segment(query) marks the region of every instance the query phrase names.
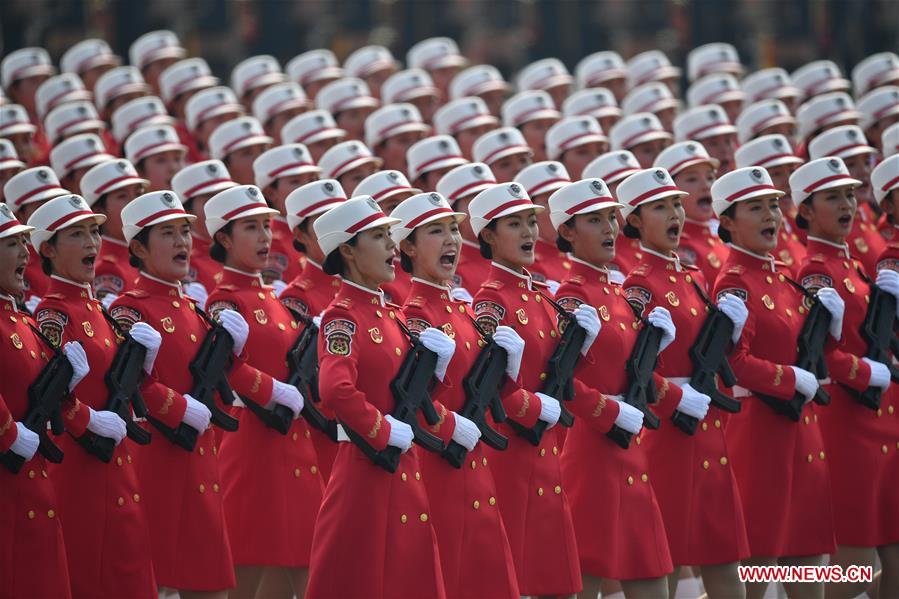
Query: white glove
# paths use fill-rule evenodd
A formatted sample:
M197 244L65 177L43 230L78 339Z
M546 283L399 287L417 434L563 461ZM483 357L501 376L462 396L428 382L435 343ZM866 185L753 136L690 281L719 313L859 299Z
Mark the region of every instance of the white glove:
M718 308L734 323L734 329L731 339L735 345L739 340L748 316L748 310L744 301L735 295L728 293L718 302Z
M688 383L681 386L683 394L682 398L678 405L677 410L689 416L702 420L707 414L711 400L710 396L697 391Z
M586 332L586 336L580 351L581 355L586 355L601 330L601 323L597 311L592 305L586 304L580 304L573 314L577 322Z
M192 397L188 394L184 394L183 396L187 402L186 410L182 420L185 423L201 433L205 431L209 425L211 417L211 412L205 405Z
M105 295L100 301L103 309L108 311L111 305L119 296L113 293L109 293Z
M891 375L888 367L882 363L874 361L868 358L863 358L863 361L870 367L871 373L868 385L873 387L877 387L885 390L889 385L891 381Z
M561 284L559 281L547 279L545 283L548 287L552 295L555 296Z
M16 422L17 431L18 431L16 439L11 445L9 450L23 458L27 461L31 460L35 454L39 446L40 438L38 434L32 431L20 422Z
M419 338L424 346L437 354L437 361L435 369L435 375L438 380L443 381L446 374L447 368L453 356L455 349L455 342L441 330L437 328L431 327L420 333Z
M832 337L838 341L841 339L843 319L845 307L844 301L836 290L830 287L823 287L816 292L818 298L830 314L832 318L829 330Z
M875 284L884 291L897 299L897 318L899 318L899 272L888 269L885 269L878 272Z
M451 439L463 446L469 451L473 450L481 436L481 432L474 422L454 412L455 426L454 431Z
M41 301L42 298L35 295L32 295L26 300L25 305L30 313L34 314L37 307Z
M89 420L87 429L95 434L108 438L112 438L117 446L127 435L126 422L113 412L104 410L96 411L89 407Z
M808 371L795 366L791 366L795 376L796 382L795 391L806 397L806 403L813 399L818 389L819 384L814 374Z
M548 428L552 428L558 421L561 414L561 406L558 400L552 397L539 392L535 393L541 401L541 410L538 419L548 423Z
M322 316L321 314L312 318L312 321L315 326L320 329L322 320Z
M138 343L147 349L144 363L144 371L149 374L152 370L162 341L161 335L152 327L144 322L138 322L131 326L130 333L131 337Z
M390 415L386 415L385 418L391 426L388 439L388 445L399 448L404 453L411 448L414 436L412 428L406 423L396 419Z
M473 297L467 289L461 287L457 287L450 290L450 296L453 300L458 301L463 301L469 304L473 303Z
M271 285L276 296L276 297L280 297L283 292L289 285L282 280L278 279L273 281Z
M265 408L270 408L275 404L281 405L287 407L293 412L294 418L298 417L304 405L304 398L297 388L282 382L273 378L273 388L270 401Z
M665 307L657 306L648 314L647 319L650 324L663 330L663 335L660 344L659 354L676 339L676 328L673 322L669 311Z
M233 353L238 356L242 353L249 335L249 326L241 314L231 309L224 309L219 314L219 320L223 327L231 336L234 342Z
M70 392L86 377L90 370L87 357L82 345L76 342L68 342L63 346L62 351L73 368L73 375L69 385Z
M525 342L513 328L503 325L499 325L496 329L493 335L496 344L507 352L508 358L506 365L506 374L513 380L517 380L525 346Z
M201 310L205 310L208 297L208 293L204 285L198 282L190 282L184 288L184 294L195 300Z
M642 411L620 400L621 396L612 396L607 398L616 401L619 406L619 413L614 423L617 426L632 434L638 434L643 427L644 415Z

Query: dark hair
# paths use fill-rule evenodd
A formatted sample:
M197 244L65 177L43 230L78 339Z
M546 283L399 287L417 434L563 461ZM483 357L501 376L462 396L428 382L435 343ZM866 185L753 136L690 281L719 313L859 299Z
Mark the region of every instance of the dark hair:
M298 239L293 239L292 244L295 250L306 255L307 249L304 244L297 240ZM297 226L302 232L308 233L308 224L310 221L310 219L306 218Z
M561 235L557 234L556 247L562 252L568 253L573 252L573 246L568 240L564 239ZM576 215L575 215L562 224L568 227L574 227L575 223ZM558 229L561 227L557 227L557 231Z
M630 224L625 217L625 224L622 231L625 236L632 239L640 239L640 233L638 229ZM631 214L635 214L639 216L641 208L641 206L637 206L632 212Z
M137 172L142 175L145 174L145 166L146 158L141 158L134 166Z
M808 230L808 222L799 212L797 206L797 211L795 219L796 225L799 229ZM806 204L811 207L814 194L810 194L805 200L798 205L800 206Z
M411 274L413 271L413 266L411 258L407 254L400 250L400 264L402 269L406 272ZM412 243L414 243L417 229L413 229L413 230L406 239Z
M227 257L227 250L218 241L213 234L213 241L209 251L211 258L217 262L224 264ZM233 221L229 221L218 231L230 235L233 228Z
M731 235L729 230L719 224L717 231L718 237L725 243L731 243ZM732 219L734 218L736 208L736 204L732 204L719 216L726 216Z
M327 255L322 265L322 268L325 273L331 275L343 275L346 271L346 264L340 252L338 247ZM355 247L358 241L358 235L355 235L344 243Z
M885 200L890 200L893 206L895 210L897 200L899 202L899 194L895 194L895 190L890 190L883 198L880 203L882 205ZM890 224L895 224L895 221L893 215L884 211L887 219Z
M46 257L42 254L40 254L41 262L41 268L45 275L49 276L53 274L52 263L50 259ZM55 234L46 241L46 243L55 247L57 242L56 234Z
M480 232L478 235L479 251L482 257L489 260L492 259L492 249L481 237ZM485 227L486 228L495 231L496 229L496 220L494 219L489 222Z
M150 227L143 227L140 231L133 239L134 241L138 241L145 247L149 249L149 239ZM133 267L139 270L143 268L143 263L133 252L129 243L128 247L129 257L129 264Z

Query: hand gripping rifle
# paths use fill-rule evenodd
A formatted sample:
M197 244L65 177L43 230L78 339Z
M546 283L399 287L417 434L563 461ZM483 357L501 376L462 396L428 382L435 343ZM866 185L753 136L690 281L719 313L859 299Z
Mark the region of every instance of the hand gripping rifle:
M310 426L322 432L334 442L338 441L338 424L336 420L328 419L316 406L320 401L318 381L318 367L317 342L319 330L311 318L292 309L288 308L295 320L304 323L304 329L288 352L287 361L289 372L286 383L295 387L300 391L304 398L304 405L301 414Z

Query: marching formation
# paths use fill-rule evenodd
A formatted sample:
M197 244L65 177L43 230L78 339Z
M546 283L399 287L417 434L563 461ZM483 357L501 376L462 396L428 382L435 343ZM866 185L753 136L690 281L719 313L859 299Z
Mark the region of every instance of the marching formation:
M899 413L896 322L899 311L899 55L875 54L853 67L850 82L830 60L813 61L790 74L777 67L746 73L733 46L716 42L693 49L687 59L687 93L680 94L681 71L657 50L624 59L609 50L585 57L573 72L552 57L529 64L511 86L491 65L470 65L450 38L430 38L411 47L404 68L384 46L361 47L340 64L329 50L309 50L282 66L271 56L252 56L234 67L227 87L169 31L153 31L133 42L126 66L102 39L83 40L64 53L57 69L41 47L12 51L0 63L0 355L0 597L11 597L460 597L597 596L604 580L619 582L626 597L674 597L682 566L695 568L709 597L763 597L768 584L741 581L738 565L880 565L879 597L899 596ZM824 583L787 583L790 597L824 597ZM842 581L827 589L828 597L856 596L869 585Z

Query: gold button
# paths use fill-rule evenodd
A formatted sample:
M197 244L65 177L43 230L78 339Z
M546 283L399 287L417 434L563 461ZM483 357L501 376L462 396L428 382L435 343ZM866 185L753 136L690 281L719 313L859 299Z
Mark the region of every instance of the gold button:
M311 438L311 434L309 430L308 429L304 431L304 435L307 439Z
M621 295L621 291L620 288L616 287L614 290L614 292L616 296L620 296Z
M123 497L119 497L117 500L117 504L120 506L123 506L125 501Z
M401 480L403 481L407 481L407 475L404 471L402 474L401 472Z
M478 339L477 343L479 347L484 347L486 344L486 342L482 339Z
M404 514L402 514L400 519L403 524L407 523L408 519L406 515Z
M428 516L426 513L422 513L420 516L420 521L424 523L426 523L427 522L429 517Z
M291 328L295 330L298 329L298 325L297 322L292 320L290 323Z
M476 469L477 463L475 460L472 460L470 464L471 469Z
M180 304L177 300L173 300L172 302L172 306L176 308L180 308Z
M291 437L293 441L297 441L298 439L298 434L297 432L293 432Z
M545 337L545 335L544 331L540 330L539 332L538 330L538 336L542 339L546 338ZM32 357L34 357L33 351L32 353Z
M810 419L808 415L805 415L804 418L804 423L808 425L810 423Z
M201 493L205 493L205 485L201 483L199 486L199 492Z
M783 274L779 274L778 276L778 280L781 282L785 282L785 277Z
M190 340L195 343L197 342L197 338L195 334L191 333L190 336Z
M28 475L29 479L33 479L36 477L36 473L34 470L30 470L28 473Z
M558 455L559 451L558 452L558 447L554 446L553 445L552 451L554 455Z
M694 316L694 317L698 315L698 312L695 307L691 307L690 310L691 315Z
M799 306L797 310L800 315L804 314L805 310L803 306Z
M30 355L32 359L36 359L37 355L35 351L34 350L30 350Z
M888 447L887 445L883 445L882 448L882 452L885 454L889 453L888 452Z
M199 450L199 455L204 456L205 454L205 449L202 447L200 447Z
M415 472L415 476L414 474L416 480L419 481L421 480L421 476L420 472Z
M691 275L687 274L685 277L685 281L688 283L692 283L692 279ZM710 242L711 244L711 239Z
M880 408L879 407L876 411L876 415L877 417L881 417L882 415L882 409ZM807 420L807 417L806 418Z
M43 351L42 350L40 354L42 359L46 360L47 358L47 354Z
M561 494L562 490L561 486L558 485L554 487L554 493L558 495L559 494Z
M722 466L726 466L728 464L728 460L726 456L722 456L719 461Z
M473 505L473 509L478 510L480 506L480 502L477 500L475 500L472 505Z
M17 318L14 316L10 315L9 318L13 323L17 323Z
M535 295L534 297L536 302L539 303L543 300L542 299L540 295Z
M624 323L619 322L619 326L622 331L626 330L626 327Z
M792 311L790 308L786 308L785 311L785 312L788 317L792 317Z
M546 450L545 448L541 448L539 452L540 457L544 457L546 454Z
M610 292L609 288L605 287L603 287L603 292L608 295Z
M383 317L383 313L379 310L376 310L376 314L379 318Z
M487 466L488 461L486 457L483 457L482 460L482 464L483 466Z
M635 439L637 445L640 445L642 441L641 442L641 437L637 436Z
M544 489L541 487L539 487L537 491L538 496L543 496L544 492Z
M676 281L676 277L672 276L674 275L669 275L669 280L671 283L675 283Z
M521 296L522 301L527 302L529 298L528 298L527 294L522 293Z
M294 476L298 478L301 474L301 470L300 468L296 468L294 471Z
M707 422L702 422L701 425L702 430L704 431L708 430L708 426Z
M489 505L493 506L496 504L496 500L495 497L490 497L488 500Z
M214 446L213 445L212 450L213 455L217 455L217 451L218 451L216 446Z
M720 419L716 419L714 422L714 425L715 427L720 429L721 427L721 423Z
M317 466L314 465L310 467L310 473L314 475L318 473L318 471Z
M284 331L286 330L286 325L282 323L278 323L277 327L278 327L279 330Z
M126 460L130 465L133 461L132 456L128 455L126 455Z
M266 295L262 292L258 292L258 298L261 300L265 300Z
M811 463L813 460L813 455L808 453L807 458L808 463Z
M218 483L214 483L213 486L213 491L217 493L219 492L220 488L219 484Z
M402 350L398 347L396 347L395 350L395 354L398 356L402 355Z
M633 476L628 476L627 479L627 484L629 485L633 485L634 481L634 480Z
M547 376L547 373L543 372L541 372L538 378L542 381L546 380Z
M648 482L648 475L645 473L641 475L641 479L644 483L647 482Z
M550 335L552 338L556 338L557 336L557 334L555 330L554 329L550 331Z
M104 338L104 344L106 347L110 347L111 345L110 339L106 338L105 340Z
M447 305L446 304L445 309L447 313L451 313L452 311L452 310L451 306Z
M86 306L88 310L89 311L93 311L93 306L89 303L87 303Z
M766 281L768 284L772 284L773 282L773 280L771 276L770 275L765 277Z
M825 453L823 450L819 452L819 459L824 460L825 458Z
M888 414L891 414L891 416L894 412L894 406L891 405L887 407Z
M469 350L471 349L471 343L468 341L466 341L465 344L466 349Z
M709 462L706 460L704 460L702 464L702 465L704 469L708 469L710 466Z
M47 477L48 479L48 474L46 470L42 470L41 472L41 476L46 479Z
M140 500L140 495L136 493L133 495L133 499L135 503L138 503Z
M35 515L35 513L33 510L29 510L27 513L27 517L30 519L34 519Z

